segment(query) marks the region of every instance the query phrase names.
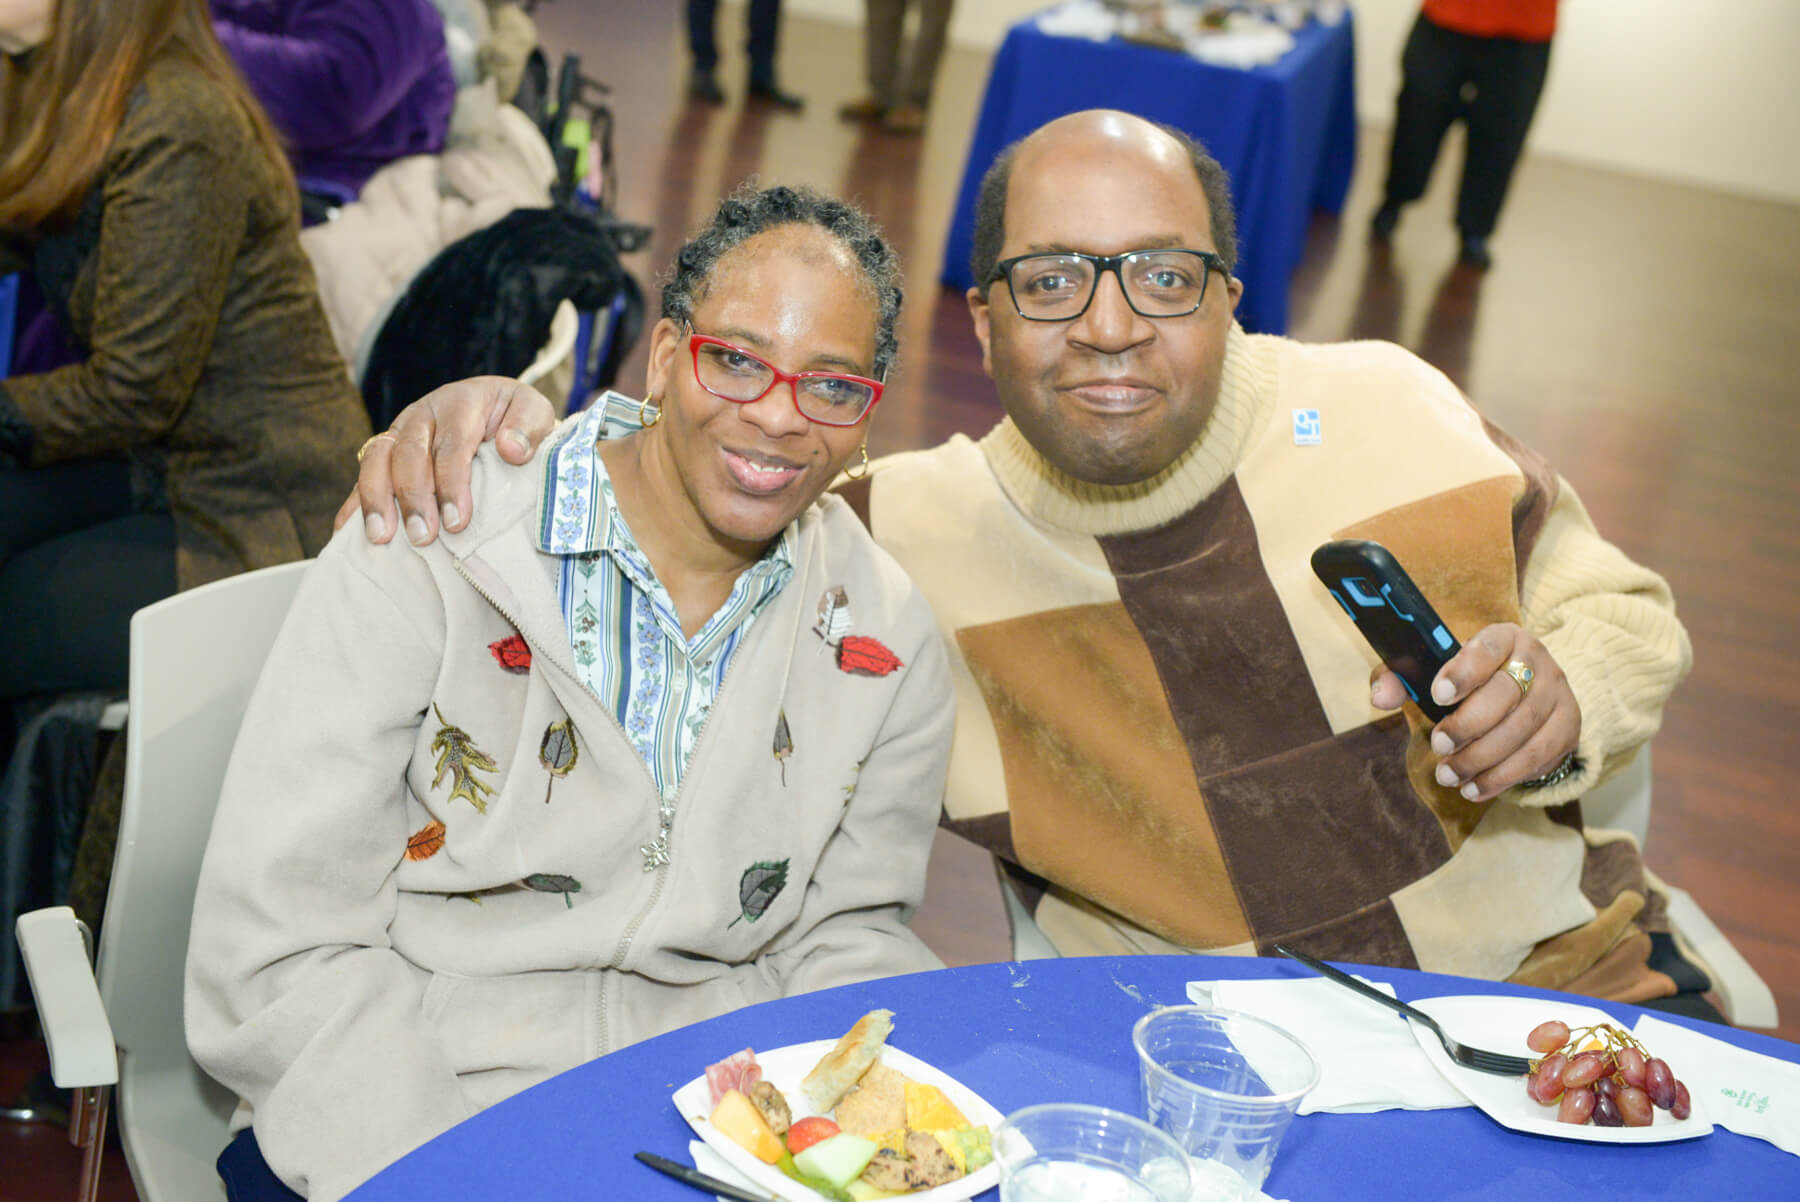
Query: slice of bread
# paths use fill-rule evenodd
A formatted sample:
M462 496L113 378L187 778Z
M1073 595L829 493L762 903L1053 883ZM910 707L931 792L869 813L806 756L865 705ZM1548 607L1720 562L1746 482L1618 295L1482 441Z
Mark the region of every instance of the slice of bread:
M829 1113L876 1059L882 1045L893 1028L891 1010L879 1009L864 1014L802 1080L802 1090L816 1113Z
M907 1111L905 1090L913 1081L878 1061L868 1068L857 1085L837 1102L834 1118L841 1130L869 1138L877 1138L884 1134L904 1129Z

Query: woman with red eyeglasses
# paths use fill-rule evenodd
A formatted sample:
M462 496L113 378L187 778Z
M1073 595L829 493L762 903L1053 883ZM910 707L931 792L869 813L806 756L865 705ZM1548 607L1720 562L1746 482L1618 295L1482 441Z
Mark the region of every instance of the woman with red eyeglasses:
M479 517L423 548L343 531L312 567L245 718L206 856L190 945L187 1017L194 1056L242 1099L235 1138L220 1160L231 1198L336 1198L409 1149L512 1092L617 1047L751 1002L939 964L904 923L920 900L944 784L952 707L945 657L924 599L826 484L865 461L864 440L894 354L900 271L893 252L861 212L809 191L781 188L737 193L678 255L662 299L642 401L611 394L567 422L524 472L484 455L475 472Z

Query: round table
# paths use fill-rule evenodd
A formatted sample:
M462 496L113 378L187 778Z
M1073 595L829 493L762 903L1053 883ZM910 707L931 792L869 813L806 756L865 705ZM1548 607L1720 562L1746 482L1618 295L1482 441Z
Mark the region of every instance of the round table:
M962 1081L1004 1113L1044 1100L1084 1101L1142 1114L1130 1025L1151 1006L1184 1003L1187 981L1310 975L1286 960L1196 956L1005 961L892 978L757 1005L670 1032L579 1066L484 1111L400 1160L350 1195L354 1202L522 1198L568 1201L626 1198L692 1202L706 1195L636 1164L631 1153L646 1149L686 1162L691 1131L669 1100L673 1091L731 1052L836 1037L870 1008L895 1011L893 1043ZM1722 1128L1706 1138L1659 1144L1604 1144L1516 1133L1469 1109L1300 1115L1285 1140L1265 1190L1290 1201L1423 1198L1502 1202L1542 1198L1691 1200L1800 1197L1800 1158ZM1416 972L1352 965L1355 972L1392 983L1402 999L1475 992L1555 997L1542 991ZM1800 1046L1752 1033L1664 1016L1761 1053L1800 1063ZM1583 998L1631 1026L1642 1012L1637 1007Z

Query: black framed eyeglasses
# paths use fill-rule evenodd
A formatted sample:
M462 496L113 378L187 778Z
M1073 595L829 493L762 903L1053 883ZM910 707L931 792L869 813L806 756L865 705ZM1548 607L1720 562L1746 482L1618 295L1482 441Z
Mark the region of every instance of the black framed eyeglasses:
M704 389L718 397L739 404L755 403L780 383L791 384L797 408L806 419L817 424L838 427L856 426L872 409L885 390L882 382L855 375L815 371L785 373L755 354L722 339L693 331L688 327L696 380Z
M1026 320L1051 322L1072 320L1081 316L1090 306L1102 274L1110 271L1116 275L1128 305L1139 315L1151 318L1181 317L1195 312L1202 304L1211 272L1230 275L1225 263L1215 252L1187 249L1157 249L1103 257L1074 251L1028 254L999 261L990 283L1005 278L1017 313Z

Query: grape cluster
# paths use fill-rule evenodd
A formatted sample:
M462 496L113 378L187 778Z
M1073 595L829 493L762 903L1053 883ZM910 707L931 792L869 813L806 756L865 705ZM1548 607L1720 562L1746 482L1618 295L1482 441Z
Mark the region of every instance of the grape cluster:
M1557 1121L1578 1125L1590 1122L1603 1127L1640 1127L1652 1125L1656 1108L1668 1111L1674 1119L1686 1119L1692 1111L1688 1087L1677 1079L1665 1061L1649 1056L1642 1044L1624 1030L1607 1022L1573 1030L1562 1021L1550 1020L1535 1027L1527 1037L1527 1047L1541 1056L1527 1080L1526 1091L1533 1100L1545 1105L1558 1104Z

